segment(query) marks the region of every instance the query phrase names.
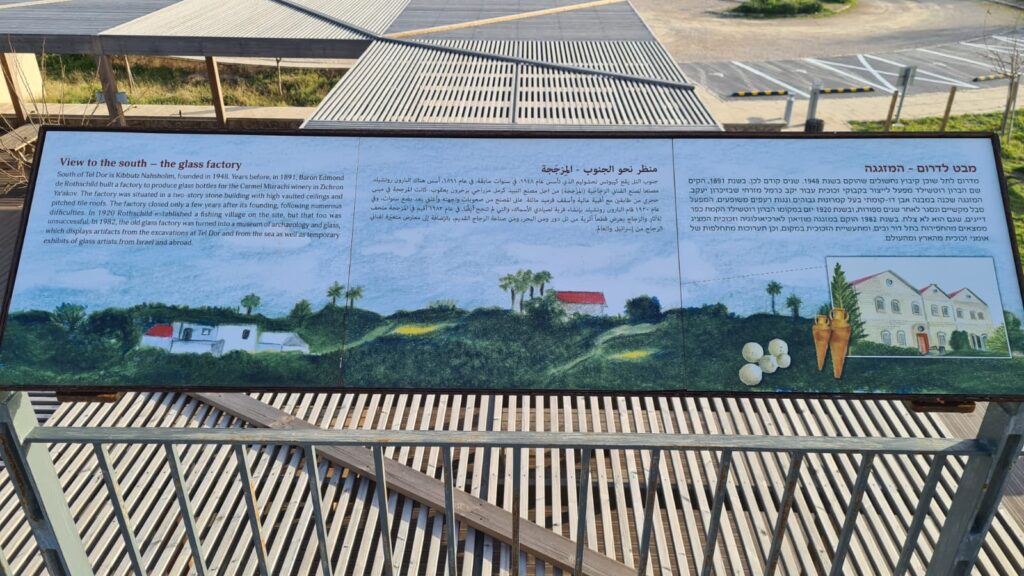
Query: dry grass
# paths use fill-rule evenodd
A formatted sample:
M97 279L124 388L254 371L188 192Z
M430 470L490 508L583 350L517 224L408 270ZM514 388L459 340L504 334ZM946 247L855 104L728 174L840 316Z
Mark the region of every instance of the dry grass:
M281 69L280 83L276 67L231 65L221 64L220 71L226 106L316 106L344 74L344 70L330 69ZM128 71L123 57L113 58L113 66L120 90L127 93L131 104L212 105L210 87L204 63L199 61L150 57L133 57L129 59L133 82L129 82ZM94 102L100 85L96 71L96 60L91 56L45 55L43 59L45 66L44 88L47 100L66 104Z

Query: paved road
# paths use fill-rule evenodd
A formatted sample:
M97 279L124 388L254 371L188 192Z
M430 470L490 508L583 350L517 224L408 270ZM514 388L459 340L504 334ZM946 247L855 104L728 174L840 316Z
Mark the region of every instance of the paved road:
M881 54L925 46L951 43L996 34L1005 34L1022 25L1022 10L982 0L858 0L856 6L838 15L820 18L751 19L726 16L726 11L737 4L739 0L630 0L636 10L677 62L750 61L765 61L854 54L864 51Z
M825 88L869 86L877 92L890 93L895 89L900 68L915 64L918 68L916 79L907 94L944 91L955 85L961 91L1007 84L1005 80L974 82L974 78L998 73L1000 69L996 59L1010 59L1016 50L1017 60L1024 60L1024 31L894 52L874 52L835 57L802 58L771 61L738 61L680 64L688 79L705 87L717 96L725 98L739 91L762 90L785 90L799 98L807 98L812 84L819 80ZM840 98L857 96L829 96Z

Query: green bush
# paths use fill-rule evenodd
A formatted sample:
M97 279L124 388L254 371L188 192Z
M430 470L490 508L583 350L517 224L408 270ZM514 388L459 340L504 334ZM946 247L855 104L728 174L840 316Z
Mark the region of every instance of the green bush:
M731 10L736 13L749 16L764 16L771 17L816 14L824 10L821 0L747 0Z

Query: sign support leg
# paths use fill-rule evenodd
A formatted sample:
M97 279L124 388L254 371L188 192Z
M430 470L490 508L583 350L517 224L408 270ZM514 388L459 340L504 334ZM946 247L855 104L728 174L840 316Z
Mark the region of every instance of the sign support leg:
M996 513L1008 479L1024 443L1024 402L992 403L988 405L978 433L978 439L992 447L992 454L970 455L927 570L927 576L967 575L972 570L985 537Z
M56 576L91 576L93 572L83 543L78 533L46 444L26 444L25 439L39 423L26 392L0 392L0 452L49 573Z

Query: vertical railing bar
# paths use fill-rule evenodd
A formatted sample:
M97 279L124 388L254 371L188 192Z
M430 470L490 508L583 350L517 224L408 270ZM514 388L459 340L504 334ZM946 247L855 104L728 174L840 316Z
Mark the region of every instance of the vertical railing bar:
M644 516L644 522L641 535L637 573L640 576L646 573L650 552L650 545L653 526L653 520L657 502L657 495L660 479L660 469L661 449L652 450L650 465L647 477L647 486Z
M921 494L900 555L892 576L903 576L907 571L915 549L917 540L926 519L947 459L946 454L934 454L931 467L923 485Z
M521 499L521 479L520 475L522 467L522 449L518 447L513 449L513 466L512 527L511 568L511 574L514 576L520 576L520 556L521 552L520 533Z
M315 446L305 443L302 447L305 454L305 467L310 490L310 495L315 519L321 569L324 576L332 576L333 572L330 560L330 553L323 507L321 487L317 462L317 452Z
M252 477L244 448L241 444L235 444L233 447L246 504L246 509L257 559L260 576L269 576L269 566L268 555L263 537L259 510Z
M169 443L163 443L171 472L171 476L174 486L190 546L196 571L199 576L205 576L208 570L203 555L202 545L196 524L182 470L181 462L176 449Z
M0 576L13 576L13 572L11 569L9 564L3 551L2 545L0 545Z
M573 576L582 576L587 524L586 519L587 514L591 461L593 453L593 448L586 448L581 450L582 454L581 472L579 482L577 527L576 540L576 552Z
M443 465L445 496L445 507L447 534L448 576L458 576L457 562L458 530L455 520L454 506L454 481L452 451L450 446L443 446Z
M764 576L773 576L780 558L787 520L792 508L796 487L798 483L801 466L806 454L798 451L791 454L790 465L785 480L784 490L780 502L771 542L770 550L766 562Z
M845 559L848 554L860 507L872 471L875 453L866 453L862 457L842 528L830 571L830 576L841 576Z
M112 506L126 544L127 550L134 572L138 576L145 576L146 572L143 566L142 555L135 537L116 476L110 461L109 454L102 443L92 443L107 488Z
M381 543L384 559L384 571L386 576L393 576L394 572L393 550L391 540L391 527L386 487L386 476L384 464L383 447L375 444L373 451L375 465L376 485L376 492L379 511L378 516Z
M732 460L732 450L723 450L721 458L719 468L716 488L712 508L701 571L701 576L711 576L714 553L719 531L720 521L726 493L726 484L730 472Z

